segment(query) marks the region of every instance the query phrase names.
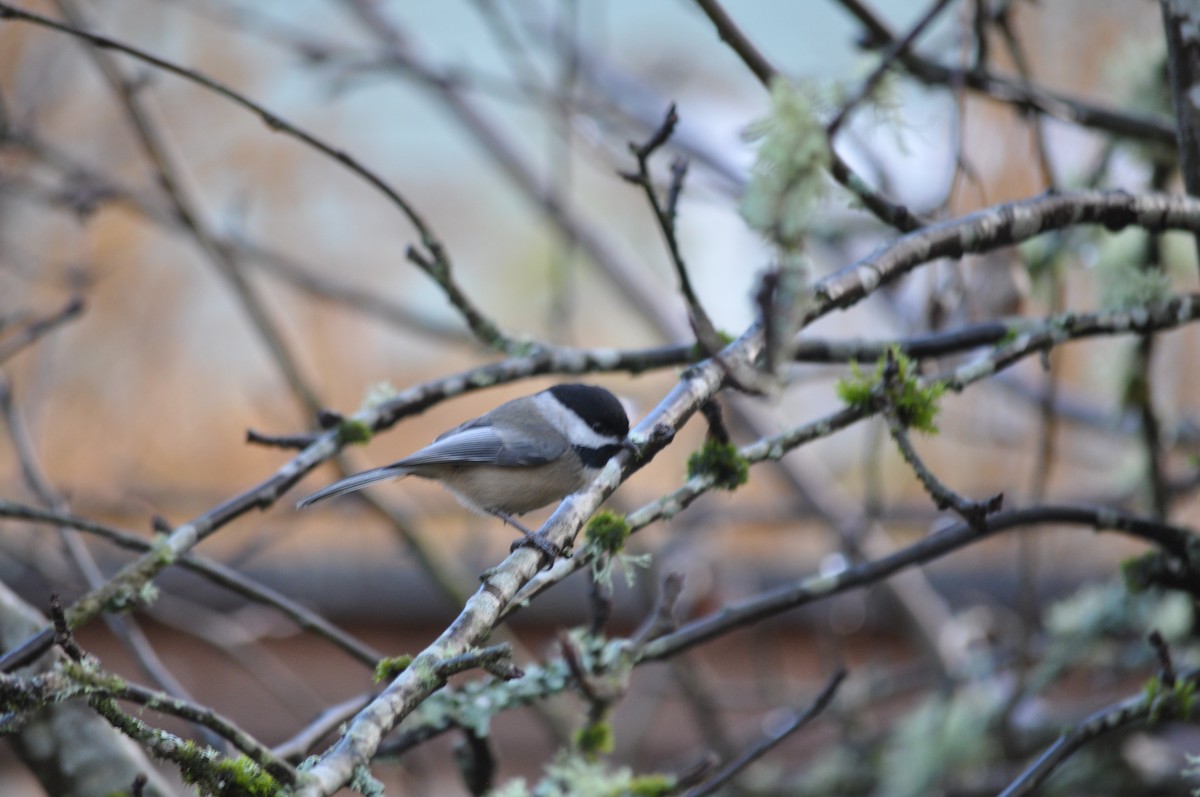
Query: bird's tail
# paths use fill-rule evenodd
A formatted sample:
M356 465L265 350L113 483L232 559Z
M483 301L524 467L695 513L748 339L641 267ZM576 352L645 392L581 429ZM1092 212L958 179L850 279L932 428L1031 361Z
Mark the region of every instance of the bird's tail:
M300 500L296 505L297 509L303 509L313 504L326 499L359 490L378 481L407 475L411 471L406 468L389 465L370 470L344 478L325 487Z

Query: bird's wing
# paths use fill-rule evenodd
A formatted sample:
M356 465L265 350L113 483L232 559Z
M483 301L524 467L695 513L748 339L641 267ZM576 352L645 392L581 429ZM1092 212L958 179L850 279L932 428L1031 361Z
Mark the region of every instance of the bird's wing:
M568 443L561 435L535 435L527 439L515 442L498 433L493 426L475 420L442 434L430 445L392 464L347 477L316 492L299 502L297 508L303 508L322 500L357 490L381 480L403 476L422 466L462 463L489 463L506 467L541 465L555 460L565 452Z
M422 465L464 463L470 462L481 463L489 462L502 466L529 466L547 463L562 455L567 444L561 438L549 439L542 437L516 442L499 434L493 426L465 424L442 435L430 445L395 463L392 467L409 468Z

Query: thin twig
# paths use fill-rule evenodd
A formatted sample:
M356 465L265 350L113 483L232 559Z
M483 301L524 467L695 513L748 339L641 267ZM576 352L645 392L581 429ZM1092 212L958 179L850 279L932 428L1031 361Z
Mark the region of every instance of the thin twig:
M532 348L532 343L515 341L504 334L496 322L484 314L452 277L450 263L440 249L432 252L432 256L426 254L413 245L406 249L406 259L424 272L440 287L447 299L462 317L477 339L489 347L510 354Z
M69 299L62 309L46 317L34 320L26 325L18 332L12 334L0 343L0 364L18 352L32 344L46 334L52 331L68 321L80 316L84 309L84 303L81 297L76 296Z
M1006 2L993 18L993 22L1000 31L1017 72L1018 77L1027 92L1032 92L1034 83L1031 67L1023 45L1016 34L1012 22L1014 5ZM1047 190L1055 190L1059 186L1051 160L1044 129L1044 115L1039 114L1029 122L1033 134L1038 163L1043 179L1043 187Z
M697 5L703 10L716 29L719 37L740 57L743 62L764 86L768 86L778 74L778 70L771 64L755 45L741 30L723 8L717 0L696 0Z
M826 125L826 134L832 139L853 110L871 94L897 59L938 17L953 0L934 0L933 4L917 21L904 36L891 42L880 57L880 61L856 90L842 105L836 114Z
M32 440L12 398L10 386L4 374L0 372L0 411L10 435L26 484L42 503L54 513L63 514L68 510L67 501L54 487L41 469ZM129 652L145 674L170 694L182 698L190 698L189 692L163 662L138 623L131 616L115 613L106 613L103 620L114 635ZM105 582L105 577L91 552L74 529L66 525L58 525L58 533L70 559L90 590L101 589ZM55 630L51 637L61 637L61 633ZM219 744L219 740L210 737L209 742Z
M1177 149L1183 182L1188 194L1200 197L1200 110L1195 99L1200 91L1200 11L1194 3L1177 0L1160 0L1167 50L1167 62L1171 96L1175 112ZM1196 248L1200 254L1200 235L1193 237Z
M113 698L129 701L163 714L177 717L209 730L221 739L226 740L282 783L289 784L295 781L295 771L230 720L206 706L202 706L186 699L136 685L102 670L95 659L89 656L76 644L60 604L54 599L52 605L56 641L77 666L48 672L27 679L0 673L0 689L19 695L32 708L54 701L78 695L81 685L91 705L109 720L111 711L119 711L114 704L107 709L98 705Z
M292 450L301 450L312 444L315 438L315 434L285 435L269 435L247 428L246 435L246 443L254 445Z
M1177 681L1177 676L1168 644L1159 630L1155 629L1149 633L1147 638L1159 661L1159 679L1164 687L1168 689L1175 688Z
M890 434L899 450L939 510L951 509L971 525L982 527L986 525L987 517L1001 509L1003 504L1003 493L999 493L984 501L977 501L958 494L935 475L923 461L913 446L908 431L894 410L884 412Z
M1156 408L1154 385L1152 378L1157 337L1150 334L1143 334L1130 360L1125 380L1123 402L1138 415L1141 441L1144 452L1147 492L1150 504L1156 515L1166 518L1170 510L1170 499L1166 485L1164 448L1160 419ZM1158 234L1146 235L1143 255L1140 263L1133 266L1149 277L1156 275L1162 276L1166 267L1164 262L1163 237ZM1169 164L1159 163L1153 167L1150 179L1152 188L1160 191L1171 182L1175 171Z
M55 638L55 644L72 660L78 662L82 661L85 654L75 641L66 620L62 604L58 594L54 593L50 598L51 615Z
M475 333L485 344L509 353L528 344L509 340L475 308L451 277L451 262L443 244L413 205L381 177L344 151L336 148L309 132L291 123L235 90L193 69L184 67L112 38L90 32L77 24L69 24L17 8L6 2L0 2L0 18L24 21L78 37L92 44L110 76L136 119L135 126L147 149L156 153L153 159L164 180L169 195L177 199L183 197L180 181L173 178L173 171L146 115L140 111L129 85L99 51L111 50L123 53L210 90L257 115L271 130L293 137L346 167L379 190L402 212L417 231L425 251L414 259L439 285L453 304L461 311ZM199 226L199 217L186 202L176 202L184 224L194 230L208 253L222 268L222 274L230 280L281 367L287 368L292 362L283 343L254 294L226 252L213 245L213 237ZM293 366L285 374L294 391L305 397L309 409L315 412L319 405Z
M85 21L72 0L54 0L70 24L56 23L55 29L72 33L89 44L88 51L116 94L132 126L141 147L157 174L158 181L167 196L175 215L230 286L301 406L312 416L322 407L314 390L303 375L282 334L275 324L258 294L227 251L219 247L203 220L198 206L185 187L180 170L168 150L163 134L147 109L134 84L123 73L115 60L106 50L112 46L83 31ZM35 21L27 16L14 15L13 18ZM43 24L48 18L38 18L38 24ZM128 47L122 51L134 54ZM6 16L0 8L0 17Z
M673 176L665 204L660 200L650 174L649 163L651 156L669 140L679 120L674 103L668 107L661 125L641 144L630 142L629 147L637 162L637 170L620 174L628 181L641 187L646 196L666 246L684 298L687 303L691 322L699 343L705 352L711 356L720 351L723 345L715 327L693 286L677 237L676 226L677 205L686 172L686 161L677 160L672 169Z
M848 672L844 668L836 671L819 694L805 710L799 713L783 727L772 733L751 747L716 773L703 784L686 792L685 797L700 797L711 794L797 731L807 725L827 708Z
M1143 692L1093 713L1062 735L1000 793L998 797L1024 797L1034 792L1059 766L1085 746L1097 739L1133 724L1147 720L1153 716L1168 715L1177 707L1159 700L1149 700ZM1200 683L1200 670L1192 670L1179 676L1179 681L1190 684Z
M1113 135L1175 146L1177 142L1174 127L1162 119L1105 108L1084 101L980 70L949 67L925 57L909 48L900 53L898 60L915 79L925 84L951 87L962 86L983 93L996 100L1014 105L1018 108L1043 114L1075 125L1102 130ZM885 47L895 40L895 35L875 13L859 0L835 0L863 25L867 44L873 47Z
M594 571L589 571L589 603L591 618L589 629L591 634L598 636L603 634L611 617L613 606L613 584L611 578L597 577Z
M849 167L832 146L830 146L830 174L842 185L857 196L868 210L883 222L903 232L910 232L923 227L926 223L901 204L895 203L873 188ZM768 88L779 73L741 31L716 0L695 0L716 28L721 39L730 45L764 87Z
M981 527L985 524L987 516L1001 509L1003 502L1003 492L981 502L963 497L950 488L940 479L925 464L913 445L904 419L894 397L900 377L899 364L893 352L886 353L880 397L883 405L883 413L890 433L899 450L939 510L951 509L971 525Z
M1004 322L994 321L974 325L916 335L891 341L882 340L872 341L849 339L834 340L804 337L792 345L793 361L800 363L823 363L876 362L895 346L905 355L915 360L960 355L978 348L996 344L1020 330L1025 321Z
M631 644L635 649L677 628L678 622L675 616L675 610L684 585L684 574L676 572L672 572L663 577L661 588L653 608L638 629L630 638Z
M258 583L229 567L193 554L180 557L177 564L232 592L257 603L276 608L300 627L323 637L369 667L374 667L383 654L282 593ZM141 552L148 552L154 550L154 544L135 534L71 515L39 509L0 499L0 517L67 527L99 537L126 549Z
M273 754L284 760L295 761L303 759L312 747L350 719L365 707L374 698L373 694L360 694L326 708L306 726L272 749Z
M1064 505L1046 505L1025 509L1000 512L989 517L986 529L977 529L964 522L939 531L886 557L852 566L832 575L820 574L797 580L743 600L726 604L717 612L690 622L646 645L640 650L639 661L664 659L725 634L735 628L744 628L767 617L852 589L877 583L904 569L933 561L953 551L1003 531L1037 525L1060 527L1071 525L1090 527L1100 531L1112 531L1144 540L1161 548L1172 556L1182 560L1195 537L1195 531L1112 509Z

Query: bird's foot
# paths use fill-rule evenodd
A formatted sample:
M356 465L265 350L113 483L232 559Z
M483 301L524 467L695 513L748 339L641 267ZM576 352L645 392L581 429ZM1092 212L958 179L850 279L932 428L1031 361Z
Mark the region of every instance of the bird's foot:
M572 553L569 549L561 548L553 544L544 533L535 533L507 513L493 510L493 514L520 531L524 536L520 539L514 541L510 547L510 553L522 547L531 547L535 548L544 555L540 569L549 569L559 557L570 558Z
M545 534L537 533L526 533L523 537L513 541L509 552L514 552L522 547L530 547L535 548L544 555L540 569L549 569L558 558L571 558L572 551L558 546L551 542Z

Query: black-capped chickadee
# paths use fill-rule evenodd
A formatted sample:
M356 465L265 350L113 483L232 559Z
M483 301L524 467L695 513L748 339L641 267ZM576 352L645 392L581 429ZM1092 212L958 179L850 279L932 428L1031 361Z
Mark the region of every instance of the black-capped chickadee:
M555 553L512 517L555 502L589 484L612 456L621 449L629 430L629 419L619 399L602 387L580 384L560 384L533 395L515 399L440 435L432 444L392 464L347 477L304 498L296 506L301 509L322 500L361 489L380 480L411 475L438 481L469 509L499 517L524 533L553 558Z

